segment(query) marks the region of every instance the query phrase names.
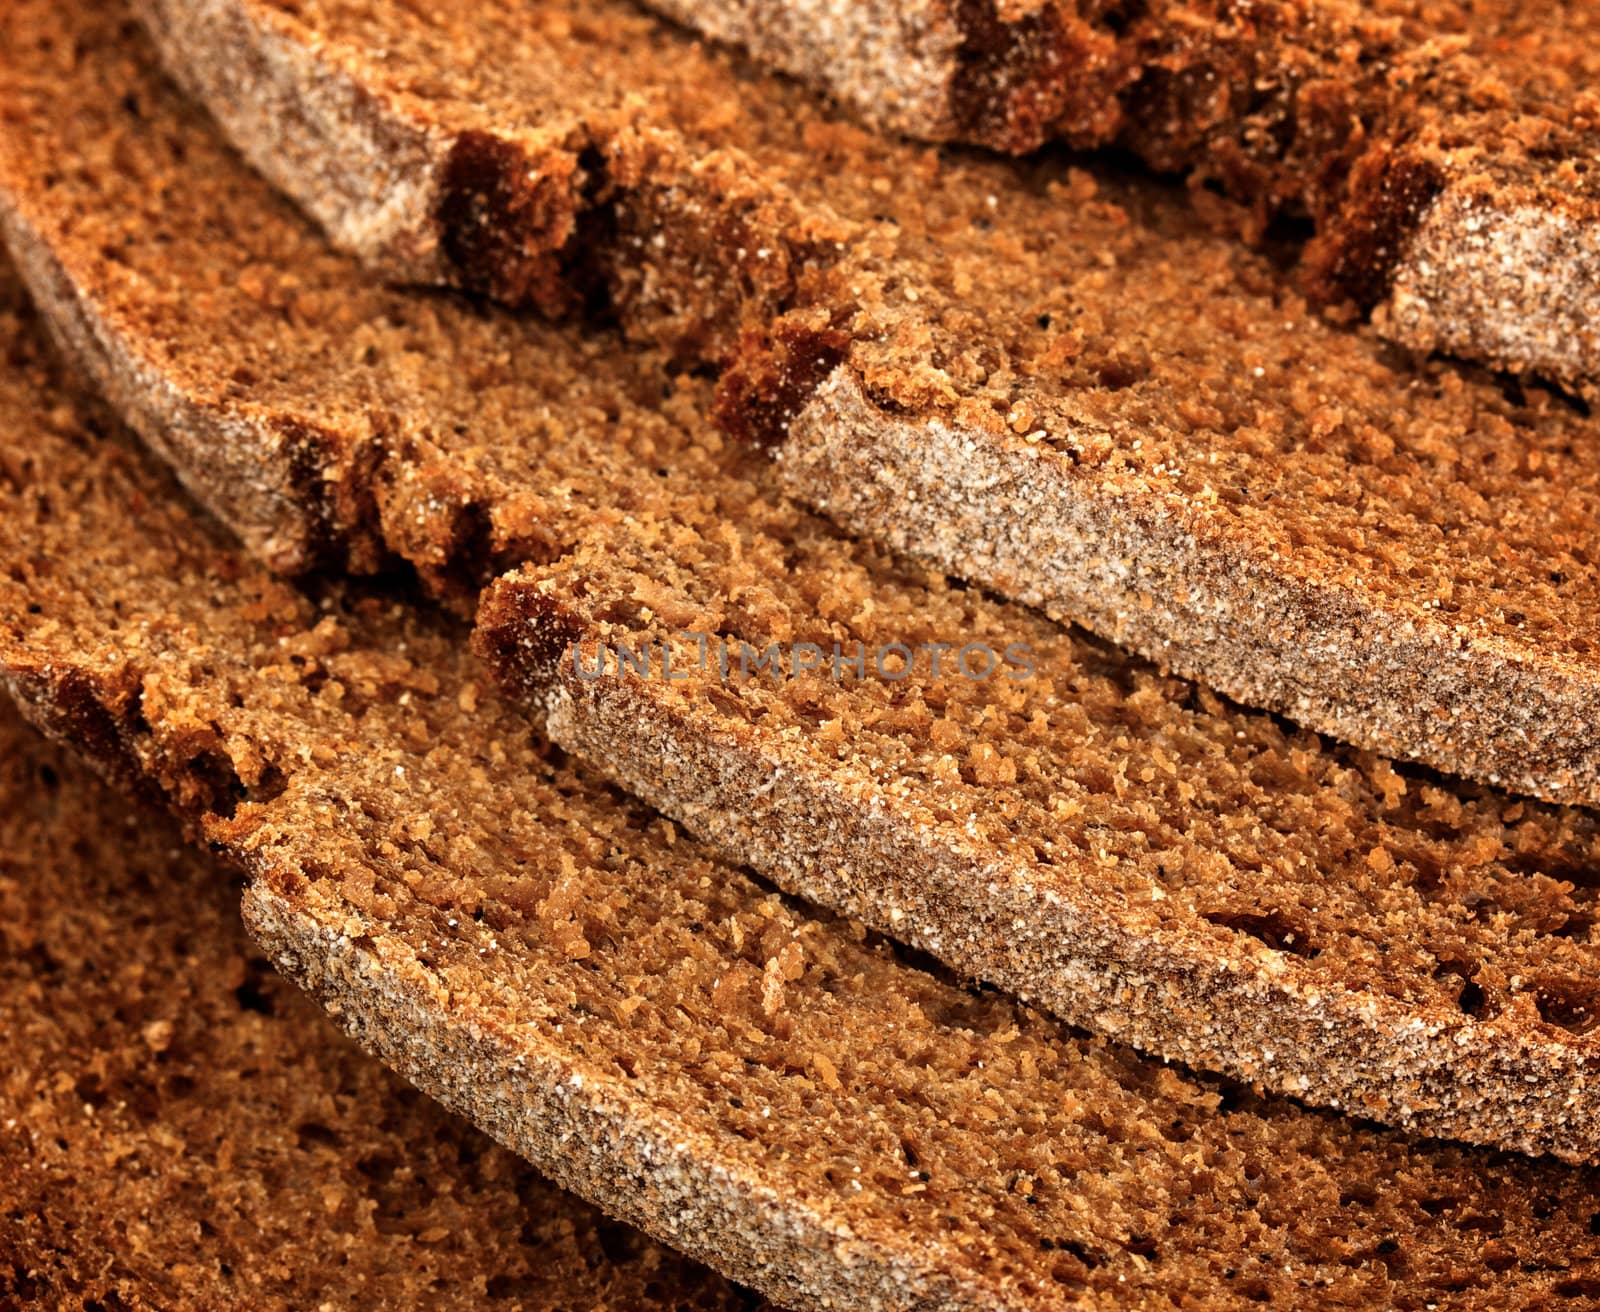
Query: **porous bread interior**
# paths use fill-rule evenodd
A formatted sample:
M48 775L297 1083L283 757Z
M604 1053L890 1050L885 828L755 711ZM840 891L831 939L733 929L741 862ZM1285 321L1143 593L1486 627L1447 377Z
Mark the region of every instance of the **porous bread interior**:
M1449 783L1236 707L1092 640L847 540L793 508L769 507L764 521L683 505L670 517L633 516L552 564L513 573L486 593L478 644L503 682L546 711L555 738L737 859L1087 1026L1145 1049L1441 1133L1586 1159L1597 1149L1587 1130L1599 1002L1594 941L1595 816ZM1246 983L1274 995L1232 1001Z
M571 139L574 214L558 249L627 329L727 366L722 413L743 436L778 436L830 369L861 402L846 415L824 406L779 462L795 490L848 524L1110 636L1244 701L1280 710L1347 740L1564 801L1592 799L1600 785L1590 531L1600 499L1595 423L1553 392L1511 389L1451 366L1398 362L1371 333L1323 323L1265 260L1198 230L1181 201L1047 164L1034 171L899 146L830 119L802 96L618 8L587 5L580 15L553 1L527 14L498 11L431 19L385 2L323 4L273 18L282 43L312 45L331 70L372 89L371 113L507 152L498 166L440 197L507 241L527 235L499 194L547 105L527 88L548 88L554 135ZM330 435L310 424L308 464L336 522L395 505L388 534L427 569L482 542L459 477L434 496L421 477L395 473L383 498L356 493L363 460L383 466L415 436L414 398L436 375L415 345L429 338L493 408L508 377L526 380L536 346L490 371L450 338L441 312L370 304L348 318L320 292L311 259L281 246L246 288L297 305L297 333L326 317L336 365L299 395L371 398ZM94 97L105 117L61 124L52 82L22 74L11 111L88 150L112 140L143 180L116 206L104 202L108 169L59 179L51 203L105 226L73 265L80 286L117 285L121 259L141 268L139 294L185 303L192 262L129 239L152 225L181 242L187 221L144 200L183 187L191 217L239 210L237 188L183 183L162 139L131 140L119 96ZM180 348L152 335L156 365L200 396L226 397L231 367L193 375L213 343L257 339L216 329L246 316L221 276L215 315ZM418 449L430 470L477 461L497 440L495 414L458 435L441 421ZM267 405L280 388L269 354L291 329L264 316L260 368L243 364L251 398ZM758 328L787 305L797 349L773 363L771 333L758 330L730 349L747 314ZM952 489L944 503L918 504L862 477L865 464L907 489L919 478ZM516 551L540 548L535 499L497 535ZM73 76L122 84L133 75L89 46ZM1096 560L1082 524L1117 526L1115 560ZM52 20L18 21L17 49L38 47ZM796 215L845 242L794 243ZM67 72L59 30L35 65ZM764 282L750 268L782 255L783 275ZM492 270L461 269L465 282L493 282ZM1036 551L1029 527L1059 550ZM376 359L342 347L354 335Z
M645 1228L671 1229L672 1218L650 1214L656 1184L744 1205L785 1225L750 1228L730 1203L725 1226L677 1236L714 1259L735 1253L786 1257L747 1272L805 1304L870 1295L927 1306L1055 1305L1071 1297L1120 1304L1245 1306L1257 1299L1521 1306L1542 1295L1577 1302L1593 1296L1593 1173L1420 1142L1197 1078L1070 1032L999 995L963 989L905 960L855 926L800 911L563 762L474 673L457 626L393 600L335 588L310 595L273 578L226 547L123 445L90 432L91 415L20 359L3 377L4 514L0 518L0 659L16 692L105 766L149 781L212 842L243 863L283 915L308 917L328 954L367 952L405 965L411 1011L500 1069L498 1127ZM546 1104L609 1109L632 1138L551 1144L519 1112ZM351 976L346 1002L368 1001L383 981ZM813 1225L849 1243L795 1246ZM563 1072L559 1096L537 1082L553 1061Z
M1 1300L20 1306L109 1306L134 1312L239 1309L285 1312L310 1306L474 1308L521 1305L734 1312L755 1302L714 1275L554 1188L530 1167L363 1055L288 982L275 975L238 920L239 881L190 849L169 819L108 788L65 751L45 743L6 701L0 712L0 1021L9 1049L0 1087Z
M39 258L59 257L113 330L106 335L143 355L201 417L189 473L205 487L230 492L215 416L241 417L297 444L282 481L310 540L342 541L371 568L396 555L418 568L441 593L470 598L474 579L506 563L560 554L621 524L642 537L646 518L679 532L686 561L731 524L763 522L743 564L717 582L741 606L755 574L769 570L774 607L802 626L809 606L832 619L838 599L787 589L785 573L803 555L818 582L837 570L839 598L884 588L884 607L908 633L930 633L932 622L991 633L1001 649L1026 631L1050 657L1036 703L1009 685L963 685L932 746L917 740L926 701L952 695L922 681L907 690L907 706L856 737L849 768L937 798L943 834L1023 866L1047 888L1107 880L1104 853L1118 858L1114 879L1148 926L1239 962L1251 981L1288 972L1397 1001L1426 1025L1515 1052L1525 1042L1581 1067L1591 1044L1590 829L1584 816L1465 798L1426 780L1406 792L1381 763L1340 758L1258 716L1246 716L977 593L896 577L893 566L768 498L698 415L706 386L645 354L620 359L610 338L575 336L448 299L387 291L364 280L306 231L202 131L185 127L167 92L138 70L139 44L76 42L74 56L135 95L101 125L120 166L58 182L76 201L70 234L27 206L54 239ZM1565 1131L1582 1100L1529 1126L1514 1104L1580 1095L1542 1066L1492 1127L1465 1121L1453 1130L1583 1156L1588 1142ZM1143 1034L1151 1046L1236 1068L1311 1097L1317 1087L1215 1030L1200 998L1201 1020ZM162 196L188 188L182 207L87 204L110 177L144 178ZM1385 1115L1406 1116L1406 1090L1384 1092L1385 1073L1366 1061L1341 1067ZM828 688L838 720L864 724L879 718L884 688ZM1167 768L1187 753L1165 736L1199 736L1203 789ZM158 257L129 229L117 240L92 226L95 213L166 237ZM117 134L116 125L132 113L173 124L171 133ZM933 918L903 930L931 941L950 927ZM1399 908L1418 917L1420 936L1393 929ZM893 813L900 833L924 827L910 807ZM1001 729L1027 720L1026 736L1008 744ZM269 502L259 522L270 533L282 508ZM1005 980L1032 993L1046 982L1024 976ZM140 281L129 283L118 260L136 261ZM1350 889L1378 893L1382 905L1369 908ZM823 757L813 767L824 779L840 765ZM1187 837L1203 821L1213 843ZM1188 1049L1191 1029L1212 1046Z

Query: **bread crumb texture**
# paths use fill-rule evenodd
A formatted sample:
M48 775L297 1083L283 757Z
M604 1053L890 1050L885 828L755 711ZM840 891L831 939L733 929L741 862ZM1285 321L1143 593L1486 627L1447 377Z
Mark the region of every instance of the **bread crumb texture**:
M1367 329L1327 322L1268 260L1204 229L1181 197L1048 162L1014 165L898 144L828 115L799 92L618 5L477 7L445 17L382 2L280 6L214 0L157 12L152 24L178 73L196 84L210 69L243 79L234 90L197 86L251 159L303 201L339 241L415 278L454 283L570 314L602 314L676 363L721 371L715 410L735 438L772 449L784 485L848 527L1098 633L1220 691L1363 747L1563 802L1600 799L1600 693L1591 533L1600 505L1596 423L1568 396L1453 365L1404 360ZM348 275L264 199L248 214L218 148L183 128L187 163L138 114L175 125L182 116L110 9L61 16L29 2L7 13L18 58L7 114L32 127L8 142L13 243L42 242L103 352L103 371L154 410L144 425L174 447L188 440L173 407L239 400L229 443L190 441L215 499L254 519L254 539L288 563L330 547L365 562L396 549L431 574L560 545L549 502L596 487L575 473L487 512L460 472L512 480L511 439L537 443L556 381L606 406L582 373L541 369L538 333L510 350L504 326L441 301L347 292ZM275 361L308 335L325 344L291 377ZM313 523L275 531L286 501L315 509ZM55 90L68 75L86 90L71 112ZM297 118L283 107L334 100Z
M511 574L485 593L477 644L503 681L544 713L551 736L737 859L1080 1023L1150 1051L1254 1079L1314 1101L1469 1139L1592 1160L1600 1146L1590 1132L1600 1011L1593 931L1594 816L1454 784L1239 708L1078 633L847 541L804 514L778 509L765 520L684 513L663 522L638 516L553 563Z
M604 1206L792 1305L988 1308L1081 1305L1582 1307L1597 1298L1594 1173L1407 1137L1170 1068L1066 1028L997 993L963 987L850 922L803 911L567 763L479 678L456 623L357 588L295 588L247 562L106 426L97 409L54 384L33 331L8 310L0 428L0 669L32 714L111 773L154 788L190 827L251 874L247 915L280 966L312 986L358 1036L415 1081ZM394 1151L400 1176L432 1142L422 1134ZM134 1016L141 1026L166 1019L177 1020L154 1002Z
M421 1305L440 1308L751 1309L752 1297L545 1182L533 1169L360 1053L259 952L238 921L238 880L189 850L177 828L154 808L132 807L59 748L48 745L5 703L0 721L0 1013L8 1050L0 1090L0 1304L10 1307L96 1307L148 1310L367 1308ZM16 421L16 381L7 380L6 423Z
M53 156L113 165L13 174L11 235L61 334L190 484L274 564L273 543L300 542L292 561L379 570L402 560L443 600L470 610L479 583L523 562L485 610L485 652L516 693L542 705L562 647L574 637L639 641L687 629L748 644L982 643L997 656L1019 642L1032 652L1033 679L938 677L924 660L906 681L809 678L782 684L580 687L549 727L564 744L740 861L1098 1031L1313 1100L1490 1143L1589 1159L1595 1154L1593 826L1589 817L1456 787L1251 714L1036 616L855 543L771 494L768 472L700 420L709 387L661 355L449 299L385 290L330 252L139 67L141 45L118 24L85 23L60 74L117 90L78 98L106 114L86 133L38 90L25 103L63 146ZM480 710L477 679L456 694L464 719ZM1032 436L1036 415L1017 411L1010 426Z

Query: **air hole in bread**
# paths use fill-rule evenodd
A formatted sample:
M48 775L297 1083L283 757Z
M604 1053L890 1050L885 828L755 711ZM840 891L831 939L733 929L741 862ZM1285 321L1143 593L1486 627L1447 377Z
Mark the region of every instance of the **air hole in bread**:
M342 1146L342 1136L337 1132L319 1123L307 1121L296 1127L296 1135L299 1146L303 1149L317 1146L337 1149Z
M1274 950L1312 959L1319 954L1321 949L1312 943L1304 927L1281 911L1272 910L1261 913L1214 911L1204 913L1204 918L1214 925L1249 935Z
M1488 1020L1499 1014L1501 1007L1497 999L1476 980L1477 968L1470 963L1456 959L1443 959L1434 970L1434 978L1456 989L1455 1002L1463 1014L1478 1020Z
M1563 938L1588 942L1592 937L1592 930L1597 920L1596 914L1589 911L1579 911L1569 914L1561 925L1549 931L1552 937Z
M1534 990L1535 1004L1542 1019L1547 1023L1576 1034L1587 1034L1600 1025L1600 984L1569 978L1552 978L1536 983Z
M1569 1298L1600 1298L1600 1277L1592 1276L1583 1276L1560 1282L1554 1286L1554 1292L1558 1297Z

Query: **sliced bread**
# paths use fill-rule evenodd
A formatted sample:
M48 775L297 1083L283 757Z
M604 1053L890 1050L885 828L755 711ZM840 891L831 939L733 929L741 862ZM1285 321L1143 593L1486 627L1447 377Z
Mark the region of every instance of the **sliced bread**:
M422 11L387 0L274 7L252 0L195 0L153 22L170 57L251 156L355 249L407 248L403 272L518 297L521 261L549 256L583 304L685 359L725 366L717 412L730 433L770 451L788 487L848 527L1115 640L1233 697L1362 746L1559 801L1600 801L1600 678L1593 526L1600 517L1600 425L1557 395L1440 365L1409 366L1370 334L1324 323L1266 261L1199 230L1181 200L1046 164L1033 171L902 147L831 120L792 87L757 77L612 0ZM67 29L100 19L39 17L37 1L15 8L11 49L31 52L5 95L25 132L11 153L11 225L46 238L109 323L118 290L175 295L176 245L214 235L200 217L240 198L195 185L113 91L131 76L90 51L74 64ZM228 306L227 286L205 310L168 323L123 371L186 369L185 328ZM314 430L277 443L321 476L339 467ZM60 158L115 141L132 169L60 169ZM529 183L559 185L565 221L551 226ZM56 88L72 75L91 109L70 117ZM180 186L193 210L177 216L151 199ZM313 303L311 281L263 293ZM386 143L409 135L428 144L427 161ZM318 97L338 94L351 112L317 111ZM225 449L261 455L251 433ZM547 131L561 142L563 164L546 155ZM154 225L169 238L159 247L137 236ZM274 383L267 358L245 371Z
M116 775L144 780L252 876L245 912L274 961L313 987L350 1030L416 1082L605 1207L797 1307L961 1308L1347 1306L1580 1307L1599 1296L1593 1172L1424 1142L1189 1075L1063 1028L998 995L958 988L846 922L808 915L568 766L473 676L454 625L390 599L339 589L303 594L239 558L125 447L91 432L92 413L15 368L0 377L0 669L38 717Z
M546 1183L526 1164L406 1085L359 1050L271 967L239 923L237 880L192 851L162 812L134 807L28 728L8 703L0 707L0 1028L8 1044L0 1100L0 1307L180 1312L287 1312L316 1307L478 1309L486 1306L720 1312L754 1308L757 1299Z
M730 689L586 684L550 723L566 746L789 888L837 907L1105 1033L1313 1100L1480 1141L1589 1159L1599 1151L1593 1072L1590 817L1467 795L1294 735L1015 608L908 572L767 494L699 418L706 387L649 355L448 300L383 290L327 251L151 82L132 81L142 129L102 130L55 155L87 160L74 179L15 187L13 213L37 218L17 247L64 334L192 484L276 564L271 544L293 538L320 546L312 557L371 569L398 557L460 608L474 605L476 580L522 561L533 568L496 590L484 614L486 651L516 696L546 707L559 650L569 636L642 638L681 620L728 636L964 642L980 632L995 652L1031 643L1040 676L1029 683L956 680L922 666L902 685L836 683L778 697L752 730ZM76 39L73 58L111 61L124 78L137 46ZM234 458L284 491L242 507ZM682 754L721 765L697 773L651 768ZM145 194L186 196L183 209L140 204ZM101 142L121 167L95 167Z
M1153 1053L1230 1073L1323 1104L1440 1134L1581 1160L1600 1159L1600 942L1595 942L1600 826L1595 815L1458 786L1367 754L1329 749L1314 735L1248 712L1049 622L856 549L798 515L735 525L687 510L664 522L638 516L549 565L526 568L491 587L480 610L479 647L504 683L537 707L551 737L740 862L1083 1025Z
M1376 307L1379 330L1400 343L1593 386L1600 377L1600 240L1594 236L1600 201L1588 166L1600 145L1600 105L1592 92L1600 27L1593 6L1573 0L1436 3L1432 0L1257 0L1249 4L1163 0L1131 7L1100 0L887 0L841 4L834 0L650 0L652 7L830 91L877 124L918 136L1027 151L1048 140L1129 150L1157 171L1185 175L1210 209L1212 188L1242 203L1238 213L1218 215L1259 239L1277 216L1314 221L1316 236L1305 250L1307 282L1316 300Z

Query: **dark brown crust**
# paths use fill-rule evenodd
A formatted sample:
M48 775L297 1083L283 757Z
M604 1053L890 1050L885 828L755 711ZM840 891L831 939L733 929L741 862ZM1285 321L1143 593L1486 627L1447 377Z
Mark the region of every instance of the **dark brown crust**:
M439 228L441 249L463 287L514 305L531 305L558 317L573 310L574 290L564 268L563 253L578 226L579 205L574 196L583 172L572 155L536 161L512 144L489 133L467 131L453 141L441 169L433 217Z
M1126 75L1111 33L1063 6L1045 4L1019 14L1003 14L999 0L955 0L954 22L961 35L948 92L951 138L1009 151L1026 152L1058 135L1078 144L1097 144L1116 128L1124 112L1117 96Z
M815 312L798 312L776 320L768 329L749 328L740 341L734 362L721 376L710 418L731 436L757 450L772 451L786 439L793 423L811 400L819 386L845 360L850 342L849 333Z
M484 599L493 609L483 616L473 638L479 654L508 684L520 688L537 703L537 694L556 685L562 661L584 635L583 619L558 597L530 589L494 589Z
M123 732L129 717L108 711L107 706L136 704L136 688L111 689L103 679L95 679L76 669L56 673L15 662L8 665L0 679L14 704L35 728L56 742L68 743L107 783L155 802L160 792L145 775Z
M1451 352L1496 367L1539 373L1584 390L1596 382L1597 342L1583 328L1600 304L1600 258L1589 244L1542 240L1541 226L1596 223L1596 196L1580 174L1595 150L1585 71L1562 46L1580 47L1595 36L1579 10L1560 4L1425 5L1408 1L1260 0L1253 4L1099 0L895 0L872 6L798 0L763 7L746 0L651 0L656 9L829 90L878 126L937 141L964 141L1019 154L1052 141L1130 151L1155 170L1187 177L1196 188L1219 188L1242 208L1224 221L1258 241L1278 216L1314 221L1318 234L1307 253L1305 285L1324 304L1353 300L1404 346ZM1430 200L1456 186L1469 190L1500 236L1471 253L1446 286L1416 275L1436 260L1437 240L1419 231ZM1501 294L1508 264L1536 289L1509 305Z
M1425 214L1447 187L1447 180L1439 163L1402 151L1379 151L1365 153L1349 171L1341 221L1328 226L1307 248L1304 259L1305 275L1313 295L1327 304L1348 296L1367 308L1382 303L1390 293L1396 266L1404 256L1411 237Z

